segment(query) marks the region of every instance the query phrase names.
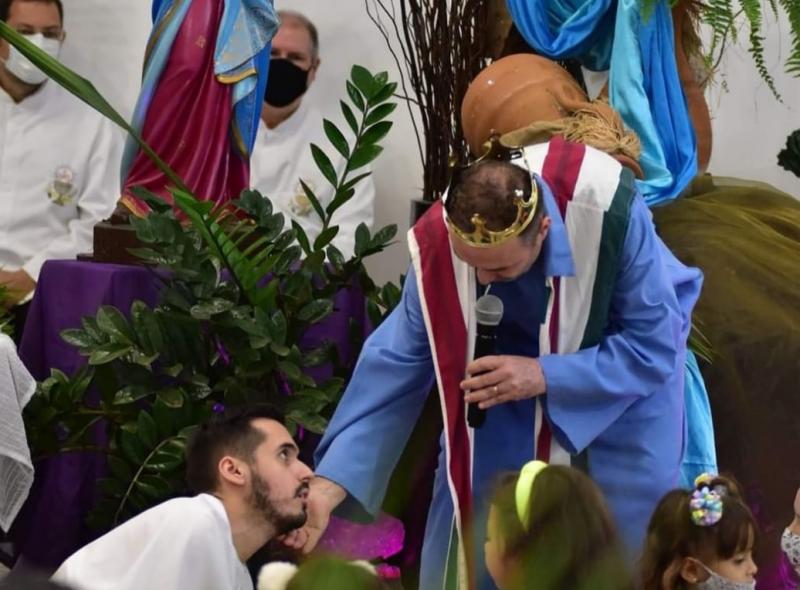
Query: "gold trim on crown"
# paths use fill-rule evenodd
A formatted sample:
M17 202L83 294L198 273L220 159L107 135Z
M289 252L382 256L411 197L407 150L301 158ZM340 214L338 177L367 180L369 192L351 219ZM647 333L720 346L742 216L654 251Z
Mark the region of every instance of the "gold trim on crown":
M482 216L476 213L470 219L474 229L470 232L464 231L451 221L447 213L447 207L445 207L445 218L448 226L457 237L471 247L486 248L497 246L521 234L531 223L535 217L539 198L537 182L531 177L531 196L527 201L523 199L523 191L518 188L515 192L514 202L517 208L517 214L515 220L505 229L496 231L488 229ZM451 189L454 182L464 171L480 162L490 160L511 161L521 158L530 175L530 167L524 154L524 150L502 145L498 136L493 136L487 144L483 156L454 172L451 181ZM448 189L448 200L450 195Z

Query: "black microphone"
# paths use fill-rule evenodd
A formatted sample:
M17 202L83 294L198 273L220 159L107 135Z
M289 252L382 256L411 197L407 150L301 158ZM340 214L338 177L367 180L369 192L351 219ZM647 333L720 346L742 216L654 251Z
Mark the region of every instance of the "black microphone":
M475 342L474 355L475 359L495 354L496 330L502 318L504 309L502 300L493 295L483 295L476 301L476 315L477 333ZM471 403L468 408L467 419L469 425L473 428L478 428L482 426L485 420L485 410L479 408L478 403Z

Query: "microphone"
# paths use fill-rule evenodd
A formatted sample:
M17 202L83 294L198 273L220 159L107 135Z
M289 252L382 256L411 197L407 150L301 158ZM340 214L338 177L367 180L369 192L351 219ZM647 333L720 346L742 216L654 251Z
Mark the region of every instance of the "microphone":
M475 359L495 354L496 330L502 318L504 309L502 300L496 296L487 294L480 297L476 303L476 318L477 330L474 353ZM468 406L467 422L473 428L478 428L482 426L485 420L485 410L479 408L478 403L473 403Z

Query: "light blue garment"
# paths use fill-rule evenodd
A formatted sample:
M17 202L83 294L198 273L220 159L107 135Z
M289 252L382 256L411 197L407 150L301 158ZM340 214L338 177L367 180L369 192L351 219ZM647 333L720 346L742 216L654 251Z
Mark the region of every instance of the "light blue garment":
M593 71L610 69L609 96L611 105L619 111L626 124L638 134L644 147L641 162L646 179L637 183L649 206L678 197L697 173L696 140L676 66L671 16L666 0L659 0L649 18L643 19L640 13L641 1L634 0L506 0L515 24L528 43L540 53L553 59L574 58Z
M685 399L686 413L685 430L686 448L681 470L681 487L689 489L694 487L695 478L704 473L718 474L713 423L709 399L695 355L691 351L687 351L686 366Z
M679 264L656 235L645 201L636 196L632 209L606 335L598 346L567 355L549 355L540 359L548 385L547 408L559 443L574 454L587 450L589 471L605 493L631 553L638 552L650 514L663 493L677 486L683 447L683 370L690 313L701 288L701 272ZM388 480L422 409L434 380L433 365L413 269L409 271L400 304L366 343L352 379L316 452L317 475L336 481L349 492L341 513L358 518L376 514L384 497ZM519 469L533 454L533 402L526 400L500 405L487 411L487 423L476 432L474 482L477 565L480 590L495 589L484 568L483 534L492 477L504 469ZM498 330L498 350L512 354L538 355L538 328L543 319L543 273L571 274L573 265L565 226L556 213L539 262L527 273L513 282L493 287L511 313ZM441 590L453 521L453 509L441 452L422 555L421 590ZM557 211L551 194L543 190L546 211Z

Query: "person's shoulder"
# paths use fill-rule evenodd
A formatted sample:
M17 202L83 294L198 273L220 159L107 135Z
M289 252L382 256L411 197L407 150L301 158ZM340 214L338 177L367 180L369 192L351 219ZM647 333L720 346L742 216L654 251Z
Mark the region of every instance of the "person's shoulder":
M84 127L99 127L112 124L106 117L68 91L53 80L48 80L42 89L44 96L46 108L52 112L54 116L63 121Z
M149 511L151 518L160 520L165 527L177 526L183 529L196 530L213 528L226 521L225 513L220 501L212 496L205 494L201 494L196 496L175 498L162 503Z

